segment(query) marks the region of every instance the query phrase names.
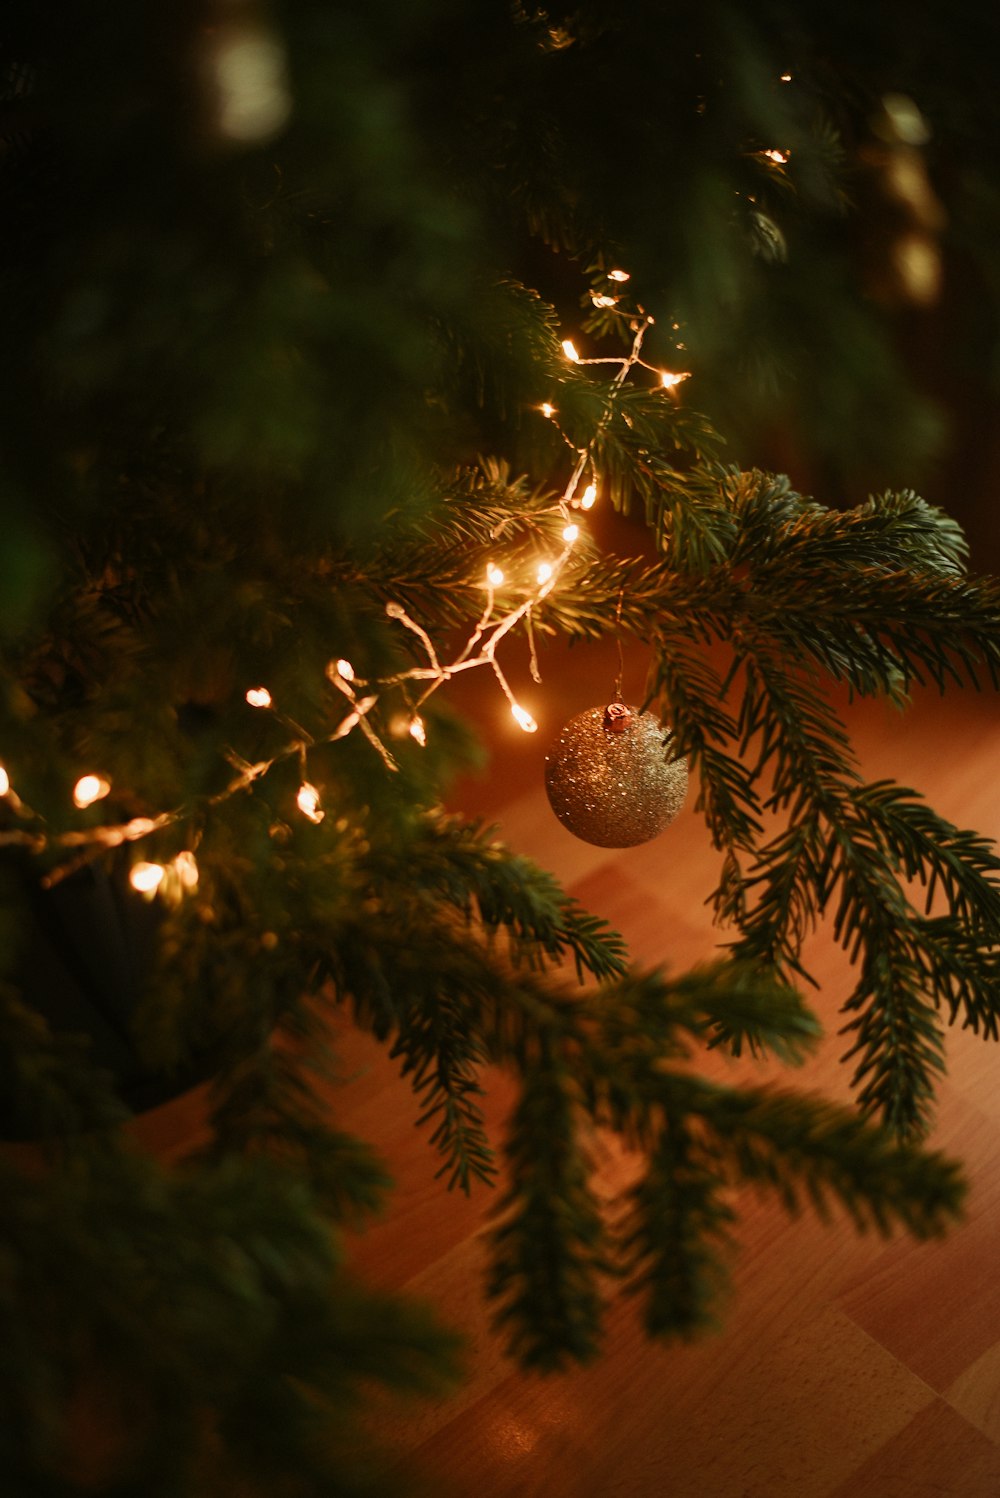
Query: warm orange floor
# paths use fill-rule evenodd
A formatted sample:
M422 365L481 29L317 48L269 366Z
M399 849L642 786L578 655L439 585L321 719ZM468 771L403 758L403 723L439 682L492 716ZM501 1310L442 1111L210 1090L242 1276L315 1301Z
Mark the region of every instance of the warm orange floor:
M469 1381L457 1398L407 1416L398 1433L409 1462L431 1475L441 1492L496 1498L904 1498L998 1498L1000 1486L1000 1049L959 1031L949 1034L950 1075L943 1088L934 1144L965 1159L972 1186L967 1219L947 1240L926 1245L857 1237L844 1222L825 1228L810 1217L789 1221L772 1203L745 1195L734 1293L722 1333L697 1345L660 1348L645 1344L626 1307L612 1311L605 1357L590 1369L547 1380L525 1375L503 1359L479 1297L482 1227L490 1196L447 1197L433 1180L434 1160L416 1128L410 1094L373 1045L360 1038L345 1039L344 1064L353 1077L336 1099L338 1117L381 1149L399 1182L389 1212L360 1242L357 1254L375 1281L431 1298L470 1337ZM635 959L681 967L707 957L717 939L701 903L712 885L716 857L690 804L664 837L636 849L612 853L577 842L550 815L541 782L544 747L565 718L606 696L616 673L610 651L558 656L529 702L543 726L535 738L521 736L488 690L470 689L469 701L493 744L493 771L457 793L465 809L497 819L508 842L559 874L569 891L624 931ZM871 779L889 775L917 788L951 820L1000 837L1000 701L971 694L922 698L905 718L871 704L850 717L865 772ZM838 1066L837 1007L843 995L843 957L821 936L811 949L811 966L824 983L818 1005L830 1032L817 1060L793 1080L841 1097L848 1095L846 1069ZM501 1080L492 1095L491 1114L501 1118L507 1094ZM613 1184L616 1162L609 1157L604 1172Z

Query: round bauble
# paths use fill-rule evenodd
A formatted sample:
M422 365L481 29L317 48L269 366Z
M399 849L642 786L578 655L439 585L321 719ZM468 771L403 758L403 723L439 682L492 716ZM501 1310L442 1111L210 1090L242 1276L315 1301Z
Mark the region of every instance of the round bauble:
M688 779L686 759L671 754L672 734L653 715L618 702L589 709L567 722L546 758L545 780L548 799L558 819L579 839L600 847L616 848L631 847L654 838L675 819L685 800Z

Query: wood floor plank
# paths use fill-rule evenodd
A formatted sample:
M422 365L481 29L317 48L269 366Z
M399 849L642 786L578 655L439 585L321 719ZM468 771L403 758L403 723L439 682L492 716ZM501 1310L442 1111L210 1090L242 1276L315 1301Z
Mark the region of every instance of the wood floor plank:
M951 1141L951 1149L975 1166L967 1219L943 1241L919 1245L903 1238L887 1248L836 1301L842 1310L939 1392L943 1392L996 1342L1000 1328L1000 1161L994 1124L966 1109L960 1111L967 1126Z
M644 1349L635 1331L616 1377L602 1366L553 1382L514 1376L426 1443L419 1452L421 1466L447 1474L463 1492L486 1487L492 1498L596 1498L605 1494L714 1498L826 1498L835 1485L896 1436L934 1397L931 1391L830 1306L814 1319L789 1328L775 1343L745 1339L730 1343L726 1363L718 1367L718 1348Z
M976 1361L969 1365L944 1392L947 1403L994 1442L1000 1444L1000 1342L992 1342Z
M912 1421L829 1494L829 1498L994 1498L1000 1490L1000 1449L939 1398L918 1412Z

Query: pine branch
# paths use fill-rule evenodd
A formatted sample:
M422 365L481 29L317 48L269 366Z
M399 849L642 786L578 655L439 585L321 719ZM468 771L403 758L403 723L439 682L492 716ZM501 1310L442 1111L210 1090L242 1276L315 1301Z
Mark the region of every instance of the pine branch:
M728 918L741 932L734 948L740 959L780 973L787 973L815 986L815 981L799 960L804 942L816 925L820 911L815 889L822 884L826 855L818 815L806 815L758 849L753 863L739 885L739 905L722 905L729 893L724 880L716 894L721 918Z
M1000 947L992 930L981 935L948 916L917 922L921 940L915 946L914 959L922 972L929 989L940 1003L946 1003L949 1009L949 1022L954 1023L962 1014L963 1026L991 1041L1000 1038L1000 989L997 982L1000 971Z
M405 870L416 887L468 917L473 907L489 932L503 930L509 935L514 960L556 963L571 955L581 982L586 972L599 979L625 970L625 943L606 922L590 915L562 890L555 878L493 838L492 829L434 812L427 815L404 851ZM392 850L381 849L378 855L379 869L394 872ZM404 871L402 862L397 873L402 885Z
M606 571L595 569L586 600L573 597L571 577L562 607L575 610L587 633L600 632L600 618L622 598L621 622L643 639L661 629L678 634L682 626L706 638L738 642L747 628L791 660L814 665L864 695L888 694L901 702L909 681L978 685L983 674L996 685L1000 650L1000 584L989 578L968 578L963 574L964 538L954 522L910 493L888 494L845 512L829 510L796 494L784 477L717 467L678 476L678 504L687 513L698 514L698 486L713 484L728 517L712 558L669 551L669 564L652 569L629 563Z
M669 553L671 564L697 573L722 560L730 551L734 536L734 518L720 493L710 462L721 440L705 418L687 406L671 403L659 389L634 388L621 391L615 402L610 419L601 430L596 455L602 474L606 475L610 499L624 513L629 513L636 497L642 505L646 524L656 537L659 549Z
M439 325L442 351L437 397L460 409L468 405L470 394L479 406L504 419L517 412L526 401L524 378L526 368L534 372L539 401L548 396L548 380L558 367L556 357L559 344L554 310L531 288L508 278L498 282L478 285L463 310L470 321L460 321L453 315Z
M643 1055L654 1068L667 1057L689 1057L687 1037L710 1047L730 1041L737 1048L744 1041L754 1054L772 1052L788 1064L800 1065L814 1049L822 1030L816 1018L796 990L778 977L775 970L726 959L673 976L658 969L644 973L634 969L622 978L602 985L585 1007L596 1032L595 1051L608 1053L616 1066L626 1056L633 1067ZM633 1127L627 1089L620 1113L612 1102L610 1120L615 1127ZM596 1059L590 1058L589 1068L601 1076Z
M492 1186L496 1173L494 1156L477 1099L485 1094L479 1078L482 1066L488 1058L487 1048L460 997L451 994L446 977L435 981L436 1003L412 1004L402 1019L389 1054L394 1058L403 1057L402 1076L410 1076L422 1110L417 1125L436 1124L428 1140L443 1158L437 1176L446 1176L449 1191L457 1186L469 1195L473 1180Z
M744 740L759 736L758 765L771 762L773 788L768 804L779 810L790 808L791 830L762 849L748 882L759 889L759 902L749 910L733 952L742 959L785 963L798 972L801 941L839 889L832 932L854 959L863 951L862 975L844 1008L857 1016L848 1027L858 1035L848 1056L861 1056L853 1082L867 1080L859 1100L865 1112L875 1112L903 1139L925 1130L936 1077L942 1069L940 1034L912 951L920 933L891 863L888 868L853 796L859 777L844 733L814 687L792 672L785 672L758 642L747 639L748 667Z
M726 705L726 684L690 642L690 624L664 620L655 640L657 652L651 689L669 704L670 718L678 753L688 758L690 769L700 777L696 809L703 811L715 845L737 858L740 852L752 849L761 826L758 816L761 807L750 770L723 747L735 742L738 728Z
M434 1124L429 1140L443 1161L439 1174L448 1175L448 1185L469 1192L474 1181L491 1186L495 1176L494 1154L477 1100L483 1092L479 1074L486 1062L517 1057L522 1067L536 1040L538 1021L549 1022L554 1006L528 974L511 976L503 971L501 959L446 917L396 909L360 918L341 932L338 946L328 954L324 969L339 1000L350 1002L359 1023L371 1027L378 1038L390 1041L392 1056L403 1059L402 1075L410 1077L420 1105L419 1124Z
M9 1113L6 1127L15 1129L17 1138L39 1139L58 1151L68 1143L90 1136L110 1143L129 1114L115 1094L110 1078L96 1069L87 1054L87 1045L81 1036L54 1035L42 1015L27 1003L12 985L0 979L0 1094Z
M538 561L559 552L564 522L550 486L530 486L524 477L513 478L505 461L482 457L476 466L461 469L450 482L439 482L435 503L428 503L420 514L390 517L387 533L359 570L356 559L332 555L323 560L322 569L331 581L342 578L364 588L380 609L387 602L400 603L418 618L434 619L436 628L470 628L484 608L486 568L502 546L508 576L508 596L518 587L530 597ZM584 540L583 553L591 551Z
M918 880L926 889L925 912L930 914L936 891L940 891L953 917L969 931L996 932L1000 923L1000 860L991 840L970 831L960 830L932 810L917 792L888 781L877 781L855 789L854 800L859 816L877 833L881 846L909 881Z
M787 476L728 468L718 470L739 523L740 539L735 555L736 560L789 568L793 574L814 574L831 580L849 570L891 577L929 573L961 575L969 551L959 523L909 490L886 492L848 510L832 509L800 495L792 487Z
M852 1111L817 1098L760 1088L717 1087L676 1066L688 1055L687 1039L701 1039L723 1015L751 1021L782 988L748 969L722 964L671 982L656 973L619 979L572 1015L544 1017L523 1080L532 1097L512 1119L508 1151L512 1180L503 1206L518 1213L497 1238L493 1292L504 1299L504 1319L515 1322L517 1355L542 1366L589 1352L597 1327L595 1272L622 1274L646 1297L645 1318L651 1334L688 1336L711 1322L712 1304L726 1275L723 1253L733 1212L723 1193L731 1186L749 1182L776 1191L786 1209L796 1211L806 1201L824 1216L836 1201L860 1228L901 1226L923 1237L940 1232L959 1209L963 1189L954 1163L892 1140ZM647 1159L642 1179L626 1193L610 1248L604 1245L589 1196L577 1197L586 1169L569 1143L572 1113L583 1108L600 1127L612 1127ZM765 1020L788 1043L804 1048L815 1036L815 1022L786 989L784 1006ZM543 1137L536 1108L561 1120L552 1137ZM581 1341L580 1320L589 1334Z
M899 1226L921 1238L939 1236L960 1209L965 1190L956 1166L941 1155L894 1143L884 1131L867 1124L852 1110L815 1097L764 1088L726 1089L688 1074L673 1073L662 1080L667 1105L698 1121L730 1167L733 1179L758 1184L777 1192L787 1209L797 1212L805 1200L824 1218L833 1202L848 1212L859 1230L874 1228L884 1235Z
M548 1370L590 1360L598 1353L602 1303L596 1279L607 1258L606 1232L589 1181L592 1166L579 1141L582 1118L581 1098L572 1067L550 1046L544 1044L531 1068L526 1072L505 1149L510 1181L497 1206L502 1222L492 1233L488 1295L498 1303L495 1324L507 1333L507 1350L525 1366Z
M724 1199L724 1185L717 1166L696 1143L684 1119L664 1108L661 1129L643 1177L629 1192L618 1246L628 1291L644 1299L644 1324L650 1337L687 1339L717 1327L721 1297L729 1282L721 1250L733 1247L729 1227L736 1215Z
M964 541L955 523L908 492L886 495L844 513L803 502L797 514L788 512L793 499L786 488L761 474L728 479L741 517L740 541L731 558L734 566L750 569L742 613L794 660L814 660L835 679L848 681L859 692L897 691L909 681L978 685L982 671L996 687L1000 662L1000 585L993 579L971 579L963 576Z
M295 1453L294 1481L304 1493L370 1493L372 1456L357 1453L357 1414L371 1387L443 1393L457 1380L456 1341L418 1304L370 1292L344 1272L340 1244L300 1178L262 1158L197 1164L170 1176L131 1149L83 1155L38 1179L12 1167L3 1169L5 1258L16 1267L17 1314L0 1371L5 1475L19 1493L37 1491L40 1471L50 1491L58 1473L79 1476L79 1400L100 1389L103 1482L109 1488L131 1491L139 1471L148 1492L243 1491L249 1481L276 1488L289 1479L290 1451Z
M844 1032L855 1037L843 1060L860 1057L851 1079L852 1086L859 1087L858 1102L864 1114L877 1116L887 1130L900 1140L920 1139L929 1130L938 1079L946 1073L943 1038L935 1007L924 995L924 975L905 942L896 939L888 906L877 894L860 913L862 924L859 928L866 950L857 982L842 1011L856 1016L845 1025Z
M362 1141L335 1128L329 1120L329 1105L316 1092L311 1076L333 1077L332 1065L323 1065L321 1047L314 1035L307 1055L287 1049L288 1041L275 1036L261 1050L225 1070L213 1080L211 1121L213 1138L202 1157L218 1163L234 1155L265 1155L296 1171L309 1185L334 1222L357 1226L381 1209L392 1180L374 1152Z

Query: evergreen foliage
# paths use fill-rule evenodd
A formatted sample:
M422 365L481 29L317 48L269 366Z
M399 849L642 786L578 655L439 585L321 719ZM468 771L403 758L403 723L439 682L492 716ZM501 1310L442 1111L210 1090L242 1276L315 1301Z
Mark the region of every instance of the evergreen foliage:
M941 1233L961 1210L960 1169L925 1145L950 1022L999 1038L1000 858L986 840L939 817L912 789L863 779L830 689L905 705L909 686L996 688L1000 674L1000 582L971 574L959 525L905 488L829 509L755 464L755 433L783 425L822 468L846 481L916 469L941 433L898 354L901 232L887 185L894 150L918 158L924 251L962 258L981 290L978 347L992 357L1000 292L995 20L967 17L961 44L942 53L943 6L896 20L872 5L587 3L540 8L504 0L252 0L146 4L14 0L4 24L0 325L15 376L0 416L0 761L0 1068L5 1133L0 1261L0 1465L12 1497L360 1494L399 1489L357 1430L372 1389L438 1392L458 1376L455 1341L424 1308L362 1285L345 1263L344 1234L379 1208L390 1182L367 1146L340 1127L318 1089L336 1070L336 1025L346 1012L397 1059L445 1189L497 1188L488 1292L515 1358L551 1370L598 1354L607 1296L635 1294L651 1336L687 1338L715 1322L741 1183L881 1232ZM441 692L425 703L426 748L406 733L431 645L481 638L493 601L483 577L502 548L512 649L619 633L651 658L647 700L671 722L721 867L714 900L723 954L688 973L635 968L619 935L487 828L441 810L448 779L477 752ZM858 1108L797 1091L706 1082L697 1056L713 1045L804 1063L820 1030L806 999L805 938L826 919L857 974L844 1009ZM617 556L583 535L543 597L533 568L561 547L563 484L580 451L591 457L606 499L635 521L635 555ZM193 1157L169 1168L128 1147L121 1122L151 1100L211 1075L212 1137ZM593 1140L609 1129L636 1152L635 1182L610 1211L593 1186ZM644 375L612 383L650 309L642 358L692 373L677 399ZM130 867L195 851L197 888L172 874L151 903L130 889ZM480 1098L491 1066L514 1077L518 1096L503 1142L488 1137ZM108 798L75 808L75 778L94 768L111 782ZM934 129L930 142L888 127L913 98ZM590 356L608 364L568 363L559 344L568 317ZM296 810L304 779L322 795L321 821ZM274 711L247 703L266 682Z

